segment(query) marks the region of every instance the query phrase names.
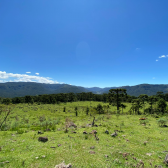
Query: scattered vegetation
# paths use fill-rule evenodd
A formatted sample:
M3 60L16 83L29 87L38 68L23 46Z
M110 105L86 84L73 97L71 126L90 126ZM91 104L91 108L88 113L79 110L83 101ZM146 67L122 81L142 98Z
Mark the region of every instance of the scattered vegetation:
M127 101L126 97L130 97L126 94L120 95L119 103L116 103L117 99L117 95L112 97L110 93L106 102L105 98L101 101L76 101L75 97L72 93L70 98L73 102L65 102L55 99L57 103L46 103L48 96L40 101L40 102L33 98L33 102L11 104L6 103L0 104L0 123L1 127L0 136L0 167L5 167L9 168L14 167L29 167L34 168L53 167L53 168L63 162L72 164L72 167L93 167L97 168L106 167L148 167L167 166L163 162L167 153L167 129L167 103L164 99L163 94L159 94L154 98L149 96L147 100L146 95L139 98L135 98L130 102ZM51 98L50 102L54 102ZM29 101L28 96L26 101Z

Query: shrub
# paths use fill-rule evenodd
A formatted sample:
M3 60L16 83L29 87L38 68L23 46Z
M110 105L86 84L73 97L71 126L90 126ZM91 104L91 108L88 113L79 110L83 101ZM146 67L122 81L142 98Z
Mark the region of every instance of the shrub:
M24 130L18 129L17 132L19 134L23 134L24 132Z
M164 118L160 118L158 121L158 123L160 127L164 126L167 122L168 121Z
M87 134L85 134L85 139L86 141L89 137L89 135Z
M140 122L140 124L145 124L145 125L150 121L146 120L139 120Z

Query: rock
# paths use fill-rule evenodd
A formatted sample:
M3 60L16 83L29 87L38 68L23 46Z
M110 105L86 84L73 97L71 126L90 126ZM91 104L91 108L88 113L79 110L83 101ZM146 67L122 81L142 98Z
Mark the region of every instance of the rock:
M163 125L163 127L168 127L167 125Z
M43 155L42 154L42 158L45 158L47 156Z
M38 134L44 134L40 131L38 131Z
M146 155L151 156L153 154L151 153L146 153Z
M72 166L70 162L67 166L64 162L60 164L55 166L55 168L71 168Z
M39 136L38 141L45 142L49 141L48 140L48 138L46 137L40 137Z
M164 161L167 165L168 163L168 153L165 157Z
M95 149L95 146L91 146L90 149Z
M107 158L110 156L106 155L104 156Z
M122 153L122 154L124 158L128 156L130 154L128 153Z
M111 134L112 137L116 137L118 135L115 131L113 134Z
M160 164L157 168L163 168Z
M83 134L87 134L86 130L85 132L84 130Z
M35 157L37 159L40 157Z
M77 128L77 127L73 122L69 122L67 125L68 127L72 127Z
M58 144L58 147L62 146L60 145L62 144Z
M5 163L9 163L9 161L5 161Z
M93 129L92 134L97 134L97 132L98 131L94 130Z
M74 130L72 133L76 133Z
M95 154L95 152L93 151L88 152L91 154Z
M109 134L109 131L107 130L104 132L107 134Z
M49 147L52 148L57 148L55 147Z
M149 141L144 141L144 145L146 145L148 142Z

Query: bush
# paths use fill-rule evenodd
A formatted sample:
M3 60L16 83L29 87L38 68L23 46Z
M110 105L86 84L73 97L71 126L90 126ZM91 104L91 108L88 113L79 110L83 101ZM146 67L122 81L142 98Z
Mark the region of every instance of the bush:
M158 121L159 126L162 127L165 125L166 125L167 121L165 118L160 118Z
M150 122L147 120L140 120L140 124L145 124L145 125Z
M24 130L18 129L17 132L19 134L23 134L24 132Z

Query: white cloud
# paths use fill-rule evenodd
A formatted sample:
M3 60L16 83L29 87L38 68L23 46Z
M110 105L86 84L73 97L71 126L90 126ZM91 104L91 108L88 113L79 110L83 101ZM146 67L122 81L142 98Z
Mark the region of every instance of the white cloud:
M166 56L167 55L163 55L158 58L165 58Z
M155 79L155 77L152 78Z
M0 82L32 82L43 83L53 84L60 83L51 79L53 78L47 77L43 77L30 75L24 74L19 74L7 73L4 71L5 72L0 71L0 79L4 79L2 80L0 80ZM12 78L14 79L11 79ZM4 80L5 78L5 81Z
M28 73L32 73L30 72L25 72Z
M39 73L36 73L34 74L39 75Z
M157 59L156 61L158 61Z

